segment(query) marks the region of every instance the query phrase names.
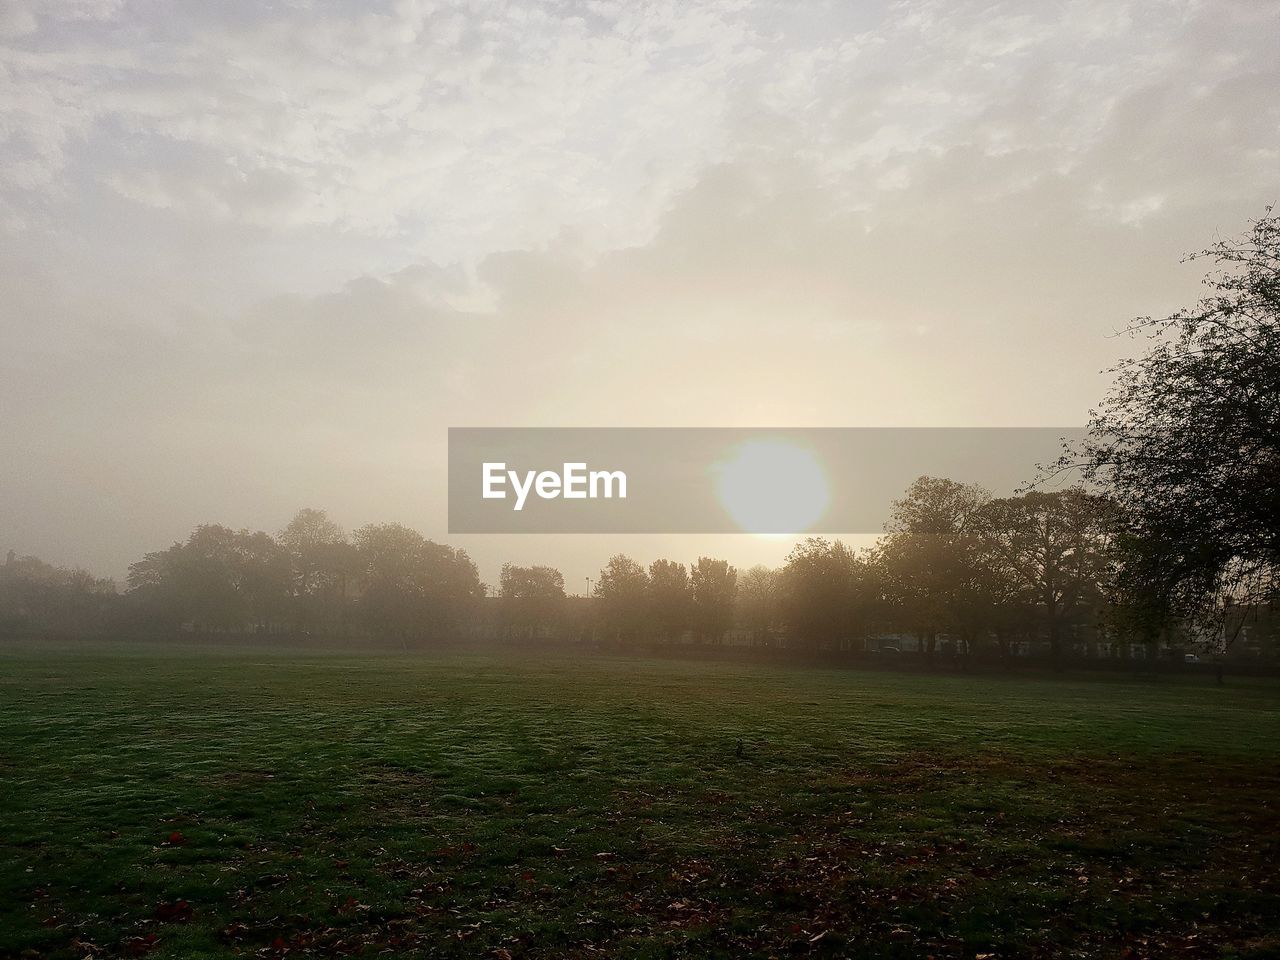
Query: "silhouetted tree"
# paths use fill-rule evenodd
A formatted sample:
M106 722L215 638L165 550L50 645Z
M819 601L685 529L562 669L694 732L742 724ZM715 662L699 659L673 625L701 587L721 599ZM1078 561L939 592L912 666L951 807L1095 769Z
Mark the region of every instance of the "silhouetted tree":
M360 572L360 564L355 547L349 543L342 529L321 510L306 508L300 510L279 535L277 541L289 557L291 569L291 594L293 598L293 619L298 627L307 631L322 629L335 632L345 629L346 610Z
M683 564L664 559L659 559L650 564L648 572L649 620L660 639L667 641L680 637L689 626L693 611L693 595L688 568Z
M564 579L559 570L546 566L523 567L505 563L501 571L500 588L504 625L508 633L528 639L555 628L563 616L565 603Z
M782 620L782 588L780 572L763 565L756 565L747 570L739 577L737 609L739 623L751 634L752 642L758 645L767 644Z
M32 556L17 557L11 551L4 564L0 566L0 633L14 635L38 633L75 634L101 631L109 624L117 599L115 584L109 579L95 578L85 570L55 567Z
M619 554L612 557L601 571L592 594L599 600L601 620L605 629L620 639L634 639L642 635L647 629L646 617L648 610L648 575L640 564L625 555Z
M249 627L263 627L282 620L291 586L288 556L266 532L236 531L217 524L198 526L185 543L178 543L163 551L150 553L130 567L128 581L133 600L145 605L155 618L170 625L189 624L196 629L242 630Z
M1091 417L1086 441L1065 455L1059 466L1081 465L1086 479L1103 485L1119 505L1127 534L1123 592L1146 627L1183 616L1220 628L1226 610L1276 601L1280 563L1280 220L1269 207L1245 237L1221 242L1195 256L1211 258L1220 268L1204 281L1211 292L1195 306L1158 320L1143 318L1132 327L1155 341L1145 354L1117 366L1114 387Z
M324 511L306 507L298 512L277 538L280 545L288 555L291 563L291 576L294 595L308 597L320 590L327 575L326 549L347 542L341 527L329 520Z
M789 554L782 572L785 614L790 633L800 644L814 648L828 645L847 646L854 637L865 634L868 614L877 589L869 577L866 563L842 542L810 537L796 545Z
M733 621L733 608L737 593L737 571L725 561L700 556L692 567L690 578L692 593L695 629L702 640L720 643Z
M983 488L946 479L920 477L908 489L903 498L895 501L887 535L877 548L889 595L902 625L920 638L922 652L932 655L940 632L962 635L971 632L976 610L981 604L979 560L974 525L990 496Z
M974 527L980 547L980 568L988 569L1014 588L1013 601L1032 614L1043 627L1053 656L1060 658L1065 630L1071 625L1100 619L1106 589L1114 574L1114 506L1105 498L1074 489L1049 493L1035 491L985 504Z
M453 633L484 595L476 566L464 551L434 543L417 532L398 524L370 524L356 531L354 539L362 567L362 585L360 605L365 621L374 633L403 640Z

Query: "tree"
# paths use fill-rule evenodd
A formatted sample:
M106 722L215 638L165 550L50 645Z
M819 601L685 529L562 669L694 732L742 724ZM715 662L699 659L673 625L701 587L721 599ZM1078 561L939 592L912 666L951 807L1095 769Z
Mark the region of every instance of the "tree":
M1146 353L1114 367L1115 384L1089 421L1086 440L1065 454L1058 467L1080 466L1086 480L1103 486L1119 506L1126 535L1125 592L1149 628L1181 616L1220 631L1226 612L1276 601L1280 563L1280 220L1270 207L1245 236L1216 244L1190 259L1210 258L1218 267L1204 279L1210 292L1194 306L1161 319L1141 318L1130 329L1153 340Z
M419 581L426 603L427 614L425 624L428 630L436 633L447 634L456 632L474 615L485 594L485 588L479 577L478 569L465 550L427 540L421 556Z
M788 555L782 574L785 616L792 635L802 644L816 649L829 644L845 647L856 634L865 633L866 619L876 592L864 561L842 542L810 537L796 545Z
M149 553L130 567L128 581L131 595L159 619L175 625L187 623L198 629L241 630L251 626L264 627L283 618L289 591L289 558L266 532L235 531L219 524L198 526L185 543L177 543L164 551Z
M243 596L250 616L256 625L262 627L285 620L290 576L287 555L270 535L262 531L250 533L243 530L237 533L232 544L236 554L235 566L238 572L238 589Z
M117 592L112 580L96 578L84 570L56 567L31 556L17 557L11 550L5 563L0 566L0 633L15 635L46 632L80 634L105 629L116 606Z
M670 641L681 636L688 627L693 611L693 596L688 568L683 564L664 559L659 559L650 564L648 575L649 619L661 640Z
M324 511L305 507L299 511L279 535L278 542L290 558L293 591L296 596L306 597L321 592L327 585L327 555L335 545L347 543L341 527L329 520Z
M734 605L737 592L737 571L725 561L700 556L691 569L690 579L692 590L695 628L702 639L718 643L722 640L726 631L732 626Z
M983 488L946 479L919 477L894 504L887 535L877 548L891 602L895 605L901 623L920 638L922 652L932 656L941 632L973 636L976 611L981 607L980 578L975 523L991 496Z
M619 639L635 639L645 631L648 608L648 575L641 565L625 555L619 554L612 557L601 571L593 591L601 606L601 618L605 626Z
M1054 659L1060 659L1065 628L1100 616L1105 591L1112 578L1114 510L1108 499L1076 489L1052 492L1035 491L986 503L973 527L977 535L979 567L993 573L997 582L1013 587L1006 601L1020 606L1042 623Z
M366 625L373 633L406 641L419 624L425 612L422 593L418 580L420 556L426 541L419 533L399 524L369 524L356 531L353 538L361 561L361 584L359 608Z
M296 625L307 631L324 628L334 631L343 629L352 588L359 575L360 567L356 549L348 540L341 527L329 519L324 511L310 508L301 509L279 535L277 541L289 557L291 572L291 591Z
M369 524L356 532L354 538L362 569L360 607L366 623L375 633L402 640L451 633L459 627L464 617L471 613L484 593L476 568L466 552L430 541L414 530L394 524Z
M528 639L554 627L563 615L565 602L564 579L559 570L545 566L523 567L505 563L501 571L500 588L504 623L507 630Z
M781 619L782 584L780 572L763 565L756 565L744 572L739 578L737 610L740 624L749 632L753 642L758 645L767 645Z

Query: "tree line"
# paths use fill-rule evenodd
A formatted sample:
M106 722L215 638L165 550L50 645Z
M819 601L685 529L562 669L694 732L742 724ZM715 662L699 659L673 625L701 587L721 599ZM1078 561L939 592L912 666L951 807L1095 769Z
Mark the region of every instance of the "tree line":
M892 648L905 637L924 654L992 649L1005 657L1032 644L1059 658L1068 650L1197 644L1221 650L1246 635L1271 641L1280 570L1280 221L1269 208L1244 237L1222 241L1197 256L1214 260L1203 300L1164 319L1140 318L1127 333L1148 340L1147 350L1115 367L1113 387L1090 417L1086 437L1019 494L998 499L976 485L922 476L896 501L885 534L872 549L856 551L841 542L809 537L796 545L781 568L738 571L722 559L656 560L646 567L623 554L608 559L589 598L568 598L561 573L551 567L506 565L492 597L468 555L396 523L367 525L348 536L320 510L303 509L277 536L211 524L131 565L125 592L80 570L65 570L11 553L0 572L0 632L78 633L112 630L170 630L286 632L415 641L454 634L522 640L557 637L623 643L753 643L809 649ZM1054 490L1048 480L1072 475L1079 485Z
M986 653L1007 658L1030 648L1058 659L1068 653L1113 654L1125 643L1191 643L1193 632L1138 633L1123 589L1127 544L1116 503L1104 496L1075 489L995 498L979 486L922 476L895 503L886 534L873 547L857 551L839 540L810 537L796 544L780 568L757 566L741 572L724 560L703 556L688 564L663 558L646 565L619 553L601 568L589 598L568 596L561 571L549 566L504 565L496 588L486 586L466 551L439 544L398 523L370 524L348 535L321 510L303 508L278 535L204 524L183 541L132 563L125 591L80 571L60 570L30 558L10 558L0 572L0 626L11 632L176 632L301 635L339 639L371 638L418 646L444 638L484 638L526 643L550 640L591 641L600 644L742 644L802 650L903 650L908 643L923 655Z

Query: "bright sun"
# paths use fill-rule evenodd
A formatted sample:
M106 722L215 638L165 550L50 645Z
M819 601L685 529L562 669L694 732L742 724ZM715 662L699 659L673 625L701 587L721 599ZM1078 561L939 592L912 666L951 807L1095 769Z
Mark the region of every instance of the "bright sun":
M715 464L712 469L717 476L717 491L721 503L737 524L746 532L765 534L795 534L809 529L823 516L830 502L830 492L822 468L813 453L801 446L782 440L756 440L741 443L726 461Z

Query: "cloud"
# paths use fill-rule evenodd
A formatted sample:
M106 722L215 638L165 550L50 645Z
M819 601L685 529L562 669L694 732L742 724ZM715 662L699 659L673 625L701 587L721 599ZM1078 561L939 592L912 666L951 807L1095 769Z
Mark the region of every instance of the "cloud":
M925 2L848 10L836 4L713 3L395 3L316 12L308 6L212 5L161 17L151 6L82 0L43 8L12 6L9 44L0 47L0 104L11 119L0 130L5 204L15 225L68 216L84 191L100 187L167 215L297 233L356 234L396 243L416 258L477 260L496 249L535 247L569 230L595 252L643 241L669 205L709 165L796 156L823 170L830 200L850 208L873 208L885 195L910 188L938 156L969 149L1023 161L989 189L1018 189L1027 179L1072 169L1096 149L1115 112L1155 102L1129 129L1140 133L1170 100L1175 118L1202 111L1211 122L1164 131L1143 151L1112 156L1134 176L1098 175L1093 209L1130 221L1154 207L1154 194L1129 182L1146 179L1150 164L1213 150L1256 176L1274 156L1277 14L1237 0L1163 0L1158 5L1080 0L1048 8L1009 2Z
M329 506L345 524L397 517L442 537L442 438L448 425L1076 423L1106 385L1098 371L1129 347L1106 337L1135 313L1168 311L1196 296L1197 270L1177 260L1277 200L1280 63L1276 10L1247 2L892 3L644 2L347 4L319 15L310 4L206 4L173 9L140 3L6 5L0 40L0 437L17 455L0 472L1 523L35 552L109 571L204 519L277 527L301 501ZM97 524L95 554L57 556L41 544L76 543L83 523Z
M536 242L565 223L604 220L621 199L608 240L655 216L654 179L684 185L721 136L717 116L736 69L757 55L736 3L710 3L683 14L674 2L618 6L403 4L321 18L284 7L231 17L194 9L185 20L128 11L103 28L61 43L46 29L31 31L3 53L15 121L4 146L24 167L10 178L15 189L53 188L80 172L136 202L184 216L330 228L396 236L425 250L461 245L478 254L499 235L508 243Z

